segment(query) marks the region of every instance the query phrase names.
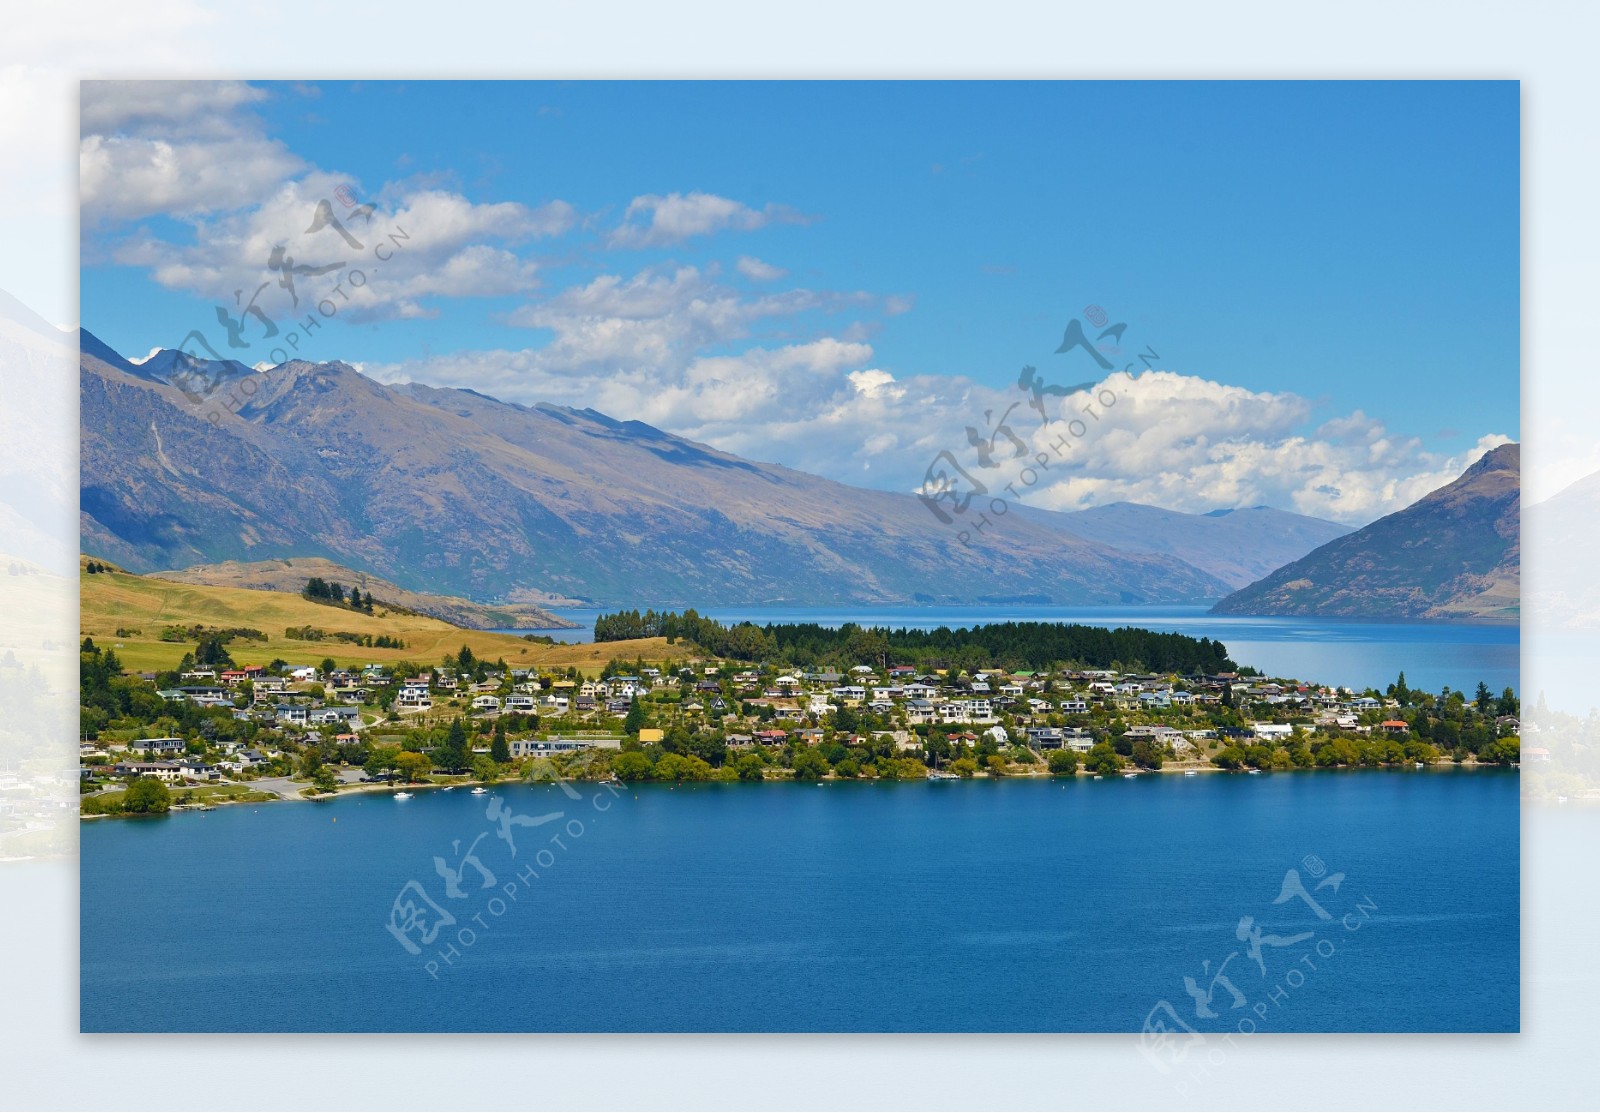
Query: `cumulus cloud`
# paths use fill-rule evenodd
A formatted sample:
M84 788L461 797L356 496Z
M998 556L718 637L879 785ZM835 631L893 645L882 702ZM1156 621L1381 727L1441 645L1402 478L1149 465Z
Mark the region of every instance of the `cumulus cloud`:
M156 214L191 215L234 209L252 203L305 166L283 143L266 136L248 107L267 96L263 91L239 81L99 81L84 83L81 96L79 162L81 211L86 225L135 220Z
M744 254L737 260L736 267L739 273L754 281L761 282L770 282L786 277L788 272L784 269L765 262L758 258Z
M535 208L511 202L478 205L451 191L428 189L380 196L370 214L339 199L346 180L318 171L284 183L254 207L195 222L195 242L183 245L145 235L120 245L113 255L120 264L147 267L156 283L233 305L236 291L258 291L268 315L304 313L307 297L313 305L338 287L338 309L353 319L426 317L428 297L486 297L531 290L538 285L537 266L505 246L560 233L576 223L576 211L562 201ZM351 270L360 271L361 285L350 280Z
M634 198L627 207L622 222L608 237L609 246L620 248L643 248L676 244L693 237L708 235L727 230L751 231L775 222L798 222L803 219L793 209L772 203L759 210L734 200L703 192L675 193L663 195L643 195Z
M776 462L848 482L916 491L934 459L946 450L968 471L997 487L1015 479L1022 463L1006 430L1032 454L1049 452L1052 463L1022 497L1027 506L1068 511L1124 500L1194 512L1264 504L1351 524L1362 524L1405 506L1446 483L1508 436L1485 434L1468 451L1448 454L1427 451L1417 439L1395 435L1360 411L1317 421L1313 402L1293 393L1256 391L1166 371L1112 374L1092 392L1046 400L1047 425L1019 389L990 387L959 376L895 375L877 364L871 345L825 336L784 346L751 346L734 354L672 359L641 366L622 358L609 373L572 372L565 349L468 353L382 370L379 377L470 387L512 400L594 407L619 418L636 419L749 458ZM974 444L993 441L993 470L982 469Z

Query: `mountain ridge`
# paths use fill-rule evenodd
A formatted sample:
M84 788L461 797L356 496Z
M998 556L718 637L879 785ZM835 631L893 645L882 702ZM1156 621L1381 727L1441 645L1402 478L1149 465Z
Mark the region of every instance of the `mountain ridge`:
M1507 443L1491 450L1452 481L1407 507L1327 544L1216 603L1212 614L1314 615L1340 617L1512 623L1520 619L1520 445Z
M1115 550L1018 517L966 546L913 495L854 488L773 464L757 464L637 422L621 422L593 410L508 404L479 393L413 384L383 385L345 364L293 362L252 374L250 392L221 389L231 403L198 408L179 390L100 359L91 348L80 359L83 439L81 473L83 547L137 570L280 558L323 557L409 588L491 601L531 589L612 605L648 599L667 605L978 601L1027 594L1065 603L1198 602L1218 598L1230 585L1175 557ZM224 369L200 369L221 382Z

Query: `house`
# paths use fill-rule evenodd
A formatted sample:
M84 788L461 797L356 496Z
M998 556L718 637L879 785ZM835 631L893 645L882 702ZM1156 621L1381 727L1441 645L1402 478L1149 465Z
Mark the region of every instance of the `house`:
M553 693L544 697L540 702L541 709L549 713L559 715L566 714L570 706L570 699L567 695Z
M1080 697L1073 697L1060 702L1058 710L1064 714L1086 714L1089 710L1087 702ZM1042 701L1030 701L1030 703L1036 703Z
M315 682L319 675L317 668L313 666L301 666L291 668L289 672L290 679L295 682Z
M547 756L557 753L567 753L590 749L620 750L622 742L620 738L587 737L579 738L557 738L546 739L525 739L511 740L508 744L512 757Z
M361 725L360 711L356 708L348 706L316 708L308 712L307 721L309 725L346 725L359 729Z
M133 750L161 754L174 754L184 752L186 745L183 739L174 737L163 737L134 740L127 745Z
M781 746L786 743L788 736L786 731L773 729L769 730L757 731L754 736L757 743L766 746Z
M274 709L274 719L281 726L306 726L309 722L309 710L303 706L288 704L277 704Z
M1380 727L1385 733L1392 734L1404 734L1409 732L1409 724L1401 720L1386 720L1380 723Z
M1064 733L1060 728L1048 727L1027 728L1026 733L1029 745L1042 750L1059 749L1064 745Z
M195 759L178 763L178 771L185 779L200 781L213 781L221 779L221 773L217 768Z
M1293 734L1294 728L1291 724L1263 723L1251 723L1251 730L1255 738L1266 740L1277 739L1281 740L1289 738Z
M474 697L470 705L473 711L498 714L501 709L501 700L494 694L482 694Z
M506 697L503 708L507 713L531 713L535 711L536 705L536 698L529 694L514 694Z
M174 781L180 778L179 767L173 763L160 761L149 761L147 762L127 762L119 763L113 767L113 772L118 776L154 777L163 781Z
M186 693L180 689L163 689L157 691L157 695L165 701L171 703L179 703L183 702L188 698Z

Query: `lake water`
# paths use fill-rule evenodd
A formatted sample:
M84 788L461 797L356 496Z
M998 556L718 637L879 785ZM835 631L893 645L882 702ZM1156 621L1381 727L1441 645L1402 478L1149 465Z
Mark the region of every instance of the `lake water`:
M518 855L493 832L484 797L433 791L402 802L381 794L84 825L81 858L81 1025L84 1031L1138 1031L1149 1017L1208 1033L1339 1031L1515 1031L1519 1024L1519 806L1515 771L1443 769L943 783L598 787L510 786L496 790L511 813L561 820L511 828ZM398 894L413 880L456 921L413 956L386 927ZM465 866L458 900L446 896L434 857L453 870L476 839L476 858L495 880ZM1184 986L1186 974L1211 995L1206 1019ZM1276 904L1292 869L1306 892Z
M1518 627L1432 623L1386 623L1291 617L1213 616L1202 606L1090 608L1025 605L1013 607L709 608L700 612L724 622L748 620L757 623L812 622L835 626L851 620L864 625L927 629L1009 621L1073 622L1105 627L1134 626L1222 640L1234 660L1273 675L1353 687L1385 689L1404 670L1409 686L1437 693L1444 685L1471 693L1482 680L1497 695L1508 686L1520 692L1519 667L1520 636ZM547 634L565 642L591 642L597 610L558 612L580 625L578 629L506 632Z

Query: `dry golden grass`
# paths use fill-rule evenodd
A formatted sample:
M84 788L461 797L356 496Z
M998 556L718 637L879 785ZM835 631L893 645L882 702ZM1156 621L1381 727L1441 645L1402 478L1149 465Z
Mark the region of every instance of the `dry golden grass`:
M427 616L386 612L381 606L373 616L318 603L287 593L181 584L117 571L80 575L80 632L102 646L114 647L127 669L141 671L173 668L194 646L194 642L163 642L160 635L167 626L258 629L268 637L266 641L234 641L228 649L238 663L264 664L278 657L296 664L315 664L329 657L342 666L405 660L429 666L468 645L476 656L517 666L572 667L595 673L614 657L663 661L688 657L688 649L656 638L602 644L542 645L509 635L462 629ZM401 639L404 649L366 648L335 639L303 640L285 637L286 628L308 626L332 633L340 631Z

